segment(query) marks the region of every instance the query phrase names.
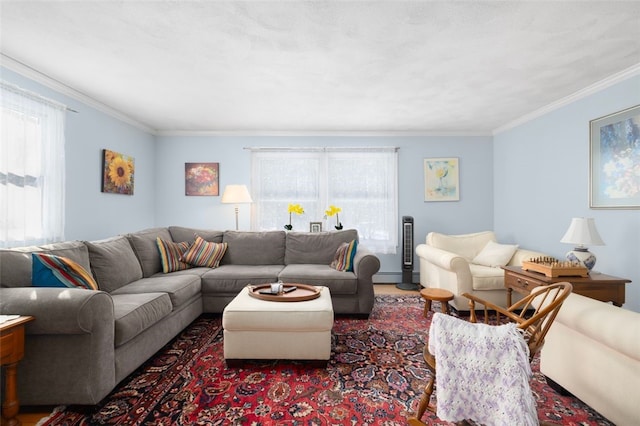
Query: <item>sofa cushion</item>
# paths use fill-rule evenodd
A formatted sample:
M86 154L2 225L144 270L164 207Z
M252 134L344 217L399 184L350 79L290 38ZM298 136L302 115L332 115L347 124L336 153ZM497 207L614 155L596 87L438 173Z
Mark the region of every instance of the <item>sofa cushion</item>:
M167 228L151 228L126 235L140 263L144 277L149 277L158 272L163 270L161 258L157 243L157 238L161 238L165 241L172 241L172 237Z
M125 236L119 236L91 242L85 242L89 251L91 269L100 289L109 292L111 292L127 284L140 279L143 277L142 268L128 240Z
M193 268L190 264L181 260L182 256L186 253L190 246L189 243L185 242L176 243L171 241L166 241L159 237L158 237L156 241L160 255L163 273L168 273Z
M283 270L284 265L221 265L219 268L211 269L202 276L202 294L236 294L244 287L249 284L260 284L276 282L279 274Z
M167 293L170 299L173 309L177 308L190 301L195 297L199 295L201 290L201 281L199 275L179 274L167 274L148 278L143 278L120 288L116 290L111 294L115 295L153 293L160 292Z
M81 288L85 289L98 290L97 284L91 274L80 265L68 258L44 253L32 253L32 285L39 287L56 287Z
M115 347L118 347L131 340L169 314L172 310L171 302L168 294L164 293L143 293L139 294L132 294L112 295L114 306L115 328Z
M201 267L197 267L193 266L191 268L184 270L176 271L169 273L171 274L167 274L160 272L149 278L153 278L160 277L169 275L172 276L186 275L195 276L201 276L212 268Z
M332 295L353 295L357 293L358 285L358 280L353 272L345 272L332 269L329 265L313 264L293 264L285 266L277 278L286 283L298 283L328 287Z
M427 244L434 247L457 254L463 257L470 262L484 247L488 241L496 241L495 235L491 230L477 233L454 235L447 235L435 232L430 232L427 237Z
M348 230L316 233L298 232L290 232L286 234L286 247L284 264L288 265L293 264L320 264L329 265L332 261L337 250L341 243L348 243L359 238L356 230L350 229Z
M31 253L35 252L39 252L63 256L77 263L86 270L90 272L90 266L88 250L85 244L80 241L69 241L39 246L32 246L7 249L0 249L0 283L2 287L27 287L31 286L32 277L32 258ZM11 267L6 267L6 265L11 265Z
M493 241L488 241L484 248L473 258L472 263L485 266L494 267L500 267L508 264L518 248L518 245L504 244L500 244Z
M223 231L209 230L191 228L176 226L170 226L169 231L174 242L181 242L185 241L192 244L195 240L195 236L197 235L201 236L204 240L211 242L221 243L223 240Z
M472 288L475 290L504 290L504 272L501 268L497 268L473 264L469 264L470 271L472 276Z
M217 268L226 252L228 246L226 242L220 243L208 242L199 236L196 236L195 242L185 251L181 258L185 262L191 265L213 268Z
M222 265L284 265L285 241L285 231L279 231L253 232L237 231L225 231L222 241L228 244L227 251L221 262Z
M333 260L330 265L330 267L339 271L346 271L353 272L353 260L355 256L357 249L357 240L353 240L349 243L341 243L337 250Z

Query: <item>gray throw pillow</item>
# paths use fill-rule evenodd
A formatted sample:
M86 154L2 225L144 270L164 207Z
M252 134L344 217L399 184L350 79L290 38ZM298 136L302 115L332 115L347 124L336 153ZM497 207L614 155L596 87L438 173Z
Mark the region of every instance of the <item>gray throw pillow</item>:
M357 230L351 229L347 230L315 233L301 232L291 232L287 233L285 260L285 265L296 264L324 264L329 265L333 259L339 246L343 243L347 243L358 239Z
M171 241L171 237L168 228L157 228L147 229L126 235L141 265L144 277L149 277L157 273L162 271L162 265L160 253L157 244L157 236L166 241Z
M285 231L279 231L251 232L249 231L226 231L222 241L228 243L227 250L220 264L257 265L284 265L285 239Z
M142 268L128 240L125 236L116 236L108 239L90 242L85 242L89 251L91 270L101 290L111 292L143 277Z
M195 241L195 236L196 234L208 242L222 243L223 239L223 233L222 231L191 228L178 226L170 226L169 229L173 242L187 242L191 244Z

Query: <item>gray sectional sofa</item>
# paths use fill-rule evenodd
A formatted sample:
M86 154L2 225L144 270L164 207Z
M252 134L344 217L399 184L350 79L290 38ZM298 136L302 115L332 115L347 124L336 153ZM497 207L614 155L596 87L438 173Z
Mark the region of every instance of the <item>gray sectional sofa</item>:
M340 244L358 238L356 230L315 233L273 231L262 232L214 231L173 226L145 230L98 241L70 241L44 246L0 250L0 314L32 315L37 319L26 326L25 356L18 368L18 391L22 405L97 404L122 380L203 313L220 313L245 285L273 282L278 280L326 286L330 289L334 313L367 316L373 308L374 298L372 277L380 269L379 259L364 247L358 247L354 260L354 272L340 272L329 266ZM64 256L82 265L96 280L100 290L35 287L31 285L31 253L35 251ZM193 242L196 234L209 242L227 242L227 249L218 269L199 267L167 273L162 273L162 262L155 238L176 242Z

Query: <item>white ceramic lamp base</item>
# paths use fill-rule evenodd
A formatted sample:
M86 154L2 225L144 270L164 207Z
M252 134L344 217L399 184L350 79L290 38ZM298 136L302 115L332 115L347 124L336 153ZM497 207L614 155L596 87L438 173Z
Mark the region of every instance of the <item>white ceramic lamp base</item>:
M589 252L587 248L581 248L577 247L571 251L567 252L566 256L567 260L574 262L578 262L582 266L586 267L590 272L594 266L596 262L596 257L593 253Z

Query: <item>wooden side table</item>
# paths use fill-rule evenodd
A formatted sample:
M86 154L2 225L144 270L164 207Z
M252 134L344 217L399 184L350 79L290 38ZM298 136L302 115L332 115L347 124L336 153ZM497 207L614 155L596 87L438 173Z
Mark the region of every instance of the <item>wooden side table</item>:
M425 305L423 315L426 319L428 313L431 308L432 301L438 301L441 305L441 309L442 313L448 313L448 301L453 300L454 296L450 291L444 289L434 288L425 288L420 291L421 296L425 301Z
M533 288L542 285L546 285L558 282L570 282L573 286L573 292L588 297L605 302L613 302L614 305L620 307L625 303L625 284L631 282L630 280L595 272L591 272L588 277L567 276L557 277L548 277L541 273L523 270L522 267L510 266L503 267L505 274L505 286L507 290L507 306L511 306L513 290L525 295L529 294Z
M19 411L19 403L17 393L17 366L19 361L23 358L24 352L24 327L26 323L34 320L33 316L20 316L17 318L0 324L0 353L1 365L5 367L5 394L2 406L2 416L8 426L15 426L20 425L17 415Z

